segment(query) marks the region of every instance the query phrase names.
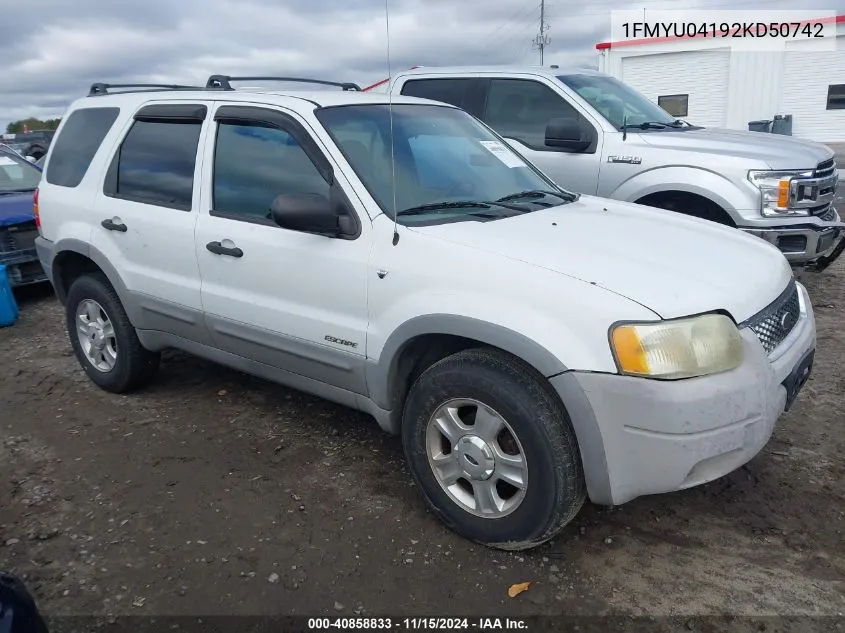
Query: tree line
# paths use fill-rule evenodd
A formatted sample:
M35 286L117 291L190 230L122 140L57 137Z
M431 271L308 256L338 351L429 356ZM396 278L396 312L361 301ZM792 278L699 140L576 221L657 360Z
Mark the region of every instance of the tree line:
M62 118L59 118L42 120L32 117L25 119L16 121L9 123L6 127L6 134L12 134L23 133L25 129L31 130L56 130Z

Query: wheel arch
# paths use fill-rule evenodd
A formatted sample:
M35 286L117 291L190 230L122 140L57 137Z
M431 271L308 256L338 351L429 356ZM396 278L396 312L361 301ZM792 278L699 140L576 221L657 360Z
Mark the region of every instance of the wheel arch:
M53 260L51 266L51 275L56 293L61 303L65 302L70 285L81 275L91 272L99 272L104 274L118 295L130 320L134 325L137 316L134 312L134 303L126 300L128 296L128 291L125 283L115 268L101 252L89 244L76 239L69 238L58 241L55 246Z
M610 198L631 202L635 202L654 194L660 194L668 192L694 194L709 201L723 209L736 224L741 222L741 210L753 208L759 204L749 192L745 191L723 175L705 168L675 165L654 168L641 172L619 184L614 190L605 194Z
M674 189L668 189L647 194L634 201L638 204L650 206L708 220L734 228L738 227L737 223L728 211L710 197L700 193ZM683 210L684 206L693 210L689 213Z
M390 412L389 432L398 434L404 402L411 384L426 369L443 358L462 350L474 347L486 347L495 348L515 356L532 366L543 376L547 378L567 371L567 367L553 354L540 344L526 336L509 328L470 317L446 314L432 314L412 318L398 326L388 337L377 360L366 364L368 390L372 401L382 409Z

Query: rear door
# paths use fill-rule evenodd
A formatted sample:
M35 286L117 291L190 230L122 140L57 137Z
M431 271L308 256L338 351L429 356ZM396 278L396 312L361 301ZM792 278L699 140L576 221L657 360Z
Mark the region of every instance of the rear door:
M195 101L150 102L139 109L128 122L111 153L102 188L94 201L95 219L92 243L120 272L140 320L135 325L143 329L159 330L203 343L209 342L201 311L200 278L194 243L194 233L199 202L198 183L202 165L197 156L206 135L208 104Z

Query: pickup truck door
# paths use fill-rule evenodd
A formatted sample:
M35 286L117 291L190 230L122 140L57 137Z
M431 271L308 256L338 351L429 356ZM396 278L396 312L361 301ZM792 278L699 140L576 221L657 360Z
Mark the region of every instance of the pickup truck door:
M488 92L482 120L502 136L520 153L561 186L574 192L595 195L598 187L602 144L602 133L560 94L547 85L537 80L521 78L494 78L489 81ZM582 152L573 152L545 145L546 125L554 118L572 118L593 129L595 141L590 148Z
M341 188L333 193L351 199L349 184L304 121L291 112L269 106L219 104L214 112L203 164L202 206L196 229L196 250L202 278L201 294L207 323L217 349L287 372L294 386L318 392L322 383L353 393L366 393L363 373L367 324L367 275L371 224L362 207L350 207L358 215L361 231L356 239L333 238L281 228L271 219L270 207L276 196L286 193L317 193L329 197L332 186Z

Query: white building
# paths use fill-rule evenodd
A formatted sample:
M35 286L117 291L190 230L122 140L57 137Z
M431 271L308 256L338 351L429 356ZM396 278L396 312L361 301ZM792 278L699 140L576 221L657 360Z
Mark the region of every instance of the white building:
M648 39L598 43L596 47L600 53L599 69L627 83L674 115L704 126L747 129L750 121L774 119L775 115L792 115L792 135L829 143L845 142L845 15L835 17L836 49L832 51L809 50L804 42L788 42L781 51L732 50L724 45L724 40L695 38L668 41Z

